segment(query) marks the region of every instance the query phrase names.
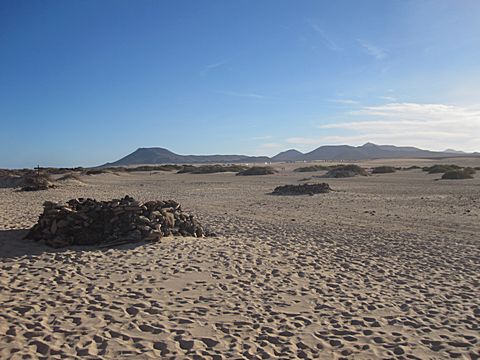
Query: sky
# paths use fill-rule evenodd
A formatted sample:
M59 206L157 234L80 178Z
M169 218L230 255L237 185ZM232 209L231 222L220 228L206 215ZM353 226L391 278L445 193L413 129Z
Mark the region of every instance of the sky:
M181 154L219 154L273 155L290 147L307 152L321 145L373 143L416 146L433 150L453 149L480 152L480 0L404 0L322 1L273 0L211 1L96 0L48 1L1 0L0 5L0 167L16 168L37 166L92 166L119 159L140 147L164 147Z

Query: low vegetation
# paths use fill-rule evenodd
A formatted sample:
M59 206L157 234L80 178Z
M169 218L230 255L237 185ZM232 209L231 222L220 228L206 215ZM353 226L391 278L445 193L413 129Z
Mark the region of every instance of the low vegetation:
M407 171L412 170L421 169L421 167L414 165L415 166L411 166L407 168L403 168L402 170L406 170Z
M59 182L71 180L81 181L80 175L76 173L69 173L67 174L66 174L57 179L57 181L61 181Z
M329 170L325 176L325 177L332 178L340 178L353 177L357 175L366 176L369 174L361 167L360 166L351 164L352 165L344 165L336 166L336 167Z
M216 164L218 165L208 165L198 166L186 165L181 168L177 173L204 174L218 173L227 172L240 172L248 169L248 167L239 165L233 165L225 166Z
M423 169L422 170L429 173L429 174L444 173L454 170L460 170L461 168L460 166L454 165L441 164L437 164L429 167L423 167Z
M379 174L392 173L396 172L396 168L391 166L380 166L378 167L374 167L372 170L372 174Z
M441 179L448 180L467 179L471 179L473 178L476 171L472 167L468 167L463 169L450 170L446 172L443 174Z
M312 195L322 193L326 193L332 191L331 187L326 183L318 183L314 184L289 185L285 185L276 187L272 193L274 195Z
M335 165L331 166L323 165L311 165L313 166L302 167L294 169L294 172L308 172L325 171L329 170L337 166Z
M158 171L170 171L179 170L183 168L183 166L181 165L167 164L165 165L149 165L133 167L119 168L122 170L128 172L138 172L143 171L147 172ZM118 168L112 168L112 170L120 171L119 170Z
M255 166L246 169L237 173L237 175L243 176L260 175L267 175L276 173L276 169L275 171L272 167L266 166L263 167L259 166Z
M110 169L104 168L100 169L90 169L85 171L84 174L87 175L97 175L106 173L110 173L111 172Z
M24 184L19 191L33 191L46 190L53 187L52 180L49 175L45 173L40 173L32 172L24 176Z

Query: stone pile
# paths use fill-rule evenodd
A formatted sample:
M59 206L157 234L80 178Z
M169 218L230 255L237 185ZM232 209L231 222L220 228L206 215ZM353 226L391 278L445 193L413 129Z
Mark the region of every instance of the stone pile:
M173 200L163 201L149 201L143 204L126 195L123 199L116 199L109 201L97 201L93 199L72 199L65 205L52 202L45 202L43 212L40 216L37 224L32 227L25 238L44 242L48 245L57 248L72 245L113 245L143 241L158 241L164 236L175 235L201 237L214 234L207 234L199 223L190 215L183 212L180 205Z
M319 183L311 184L305 183L307 184L293 185L289 185L279 186L275 188L272 194L277 195L312 195L320 193L326 193L332 191L328 183Z

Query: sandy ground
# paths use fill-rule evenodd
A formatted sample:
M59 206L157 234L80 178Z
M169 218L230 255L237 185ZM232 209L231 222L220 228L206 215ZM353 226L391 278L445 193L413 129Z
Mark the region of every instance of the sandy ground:
M364 177L326 180L336 192L313 196L282 197L267 195L275 186L299 183L299 179L322 173L293 173L292 169L303 164L278 165L278 175L241 177L230 174L199 175L164 173L138 173L83 177L84 184L72 183L47 191L24 193L0 188L0 359L145 359L173 358L212 359L370 359L379 358L392 359L480 359L480 174L474 180L434 181L440 177L416 170ZM92 197L106 200L127 194L145 200L174 198L220 236L213 238L165 238L161 243L106 249L77 248L56 251L22 239L27 229L35 223L45 200L65 201L75 197ZM376 161L364 165L394 164L403 165L456 162L480 167L480 159L432 161L425 160Z

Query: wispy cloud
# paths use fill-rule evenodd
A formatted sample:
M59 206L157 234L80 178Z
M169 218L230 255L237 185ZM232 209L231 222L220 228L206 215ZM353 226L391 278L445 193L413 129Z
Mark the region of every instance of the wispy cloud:
M440 150L451 148L468 151L480 151L480 109L441 104L399 103L390 103L385 105L373 106L366 106L358 110L350 112L344 115L351 120L342 122L320 125L325 134L316 138L304 137L294 137L287 139L287 142L300 145L345 144L359 144L369 141L386 144L405 145L411 145L429 149Z
M321 28L319 24L314 21L308 18L307 22L311 29L316 32L319 36L323 44L328 48L333 51L337 51L341 50L340 46L334 41L333 41L331 37L327 35L327 33Z
M272 97L256 93L248 92L243 92L227 91L220 90L214 92L216 93L229 96L238 97L248 98L257 99L268 99Z
M379 99L386 100L392 102L397 101L397 98L396 98L392 96L379 96Z
M254 141L261 140L266 140L271 139L274 137L271 135L263 135L265 136L260 136L252 137L251 140L256 140Z
M380 47L373 44L367 41L362 39L357 39L358 43L366 50L366 52L378 60L382 60L386 58L387 57L387 53Z
M209 72L226 64L231 60L224 60L222 61L221 61L209 64L205 66L204 67L199 73L200 75L204 76L208 74Z
M330 102L342 104L347 105L354 105L359 104L359 102L355 100L347 99L329 99L328 101Z

